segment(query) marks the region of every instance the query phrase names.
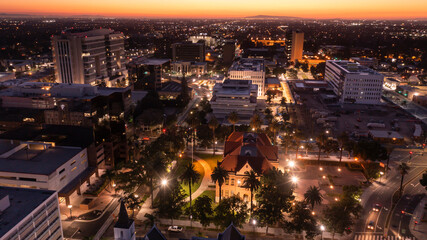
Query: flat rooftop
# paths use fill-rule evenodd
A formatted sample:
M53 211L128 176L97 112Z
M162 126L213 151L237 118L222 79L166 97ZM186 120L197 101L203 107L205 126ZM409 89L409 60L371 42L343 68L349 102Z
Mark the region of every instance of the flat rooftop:
M344 60L328 60L327 63L330 63L344 71L344 72L352 74L371 75L381 75L381 74L367 67L363 66L359 64Z
M244 58L237 61L233 62L232 66L229 69L229 71L264 71L264 66L265 62L264 59L256 58Z
M37 150L40 148L35 149L31 147L29 148L25 147L8 156L0 159L0 172L19 173L23 173L41 175L49 175L55 171L61 166L83 150L81 148L73 147L51 147L44 150L43 149ZM0 144L4 144L6 140L0 140ZM33 144L37 146L41 148L41 144ZM5 154L8 150L7 150L0 154ZM16 146L17 148L21 146ZM9 150L13 150L12 148Z
M147 65L162 65L167 63L170 62L170 59L162 59L138 58L134 58L130 63L134 64Z
M0 199L8 195L9 196L10 206L4 210L1 214L0 234L0 238L1 238L33 211L45 201L50 197L56 193L54 191L33 189L24 188L20 188L0 187Z

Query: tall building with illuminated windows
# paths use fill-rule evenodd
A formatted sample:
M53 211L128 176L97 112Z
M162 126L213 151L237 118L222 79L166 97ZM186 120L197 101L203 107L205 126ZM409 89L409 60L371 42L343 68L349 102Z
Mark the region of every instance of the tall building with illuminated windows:
M254 84L258 86L258 92L257 96L260 97L264 96L265 90L265 63L264 59L258 58L244 58L234 62L229 69L228 74L229 79L242 80L250 80Z
M325 80L332 86L333 90L338 97L340 103L374 104L380 104L381 102L382 88L384 79L383 75L367 67L348 61L339 61L329 60L326 61Z
M81 31L69 29L62 32L60 35L52 37L52 47L55 66L56 82L66 83L89 84L94 85L101 84L109 87L116 86L123 86L127 85L126 79L128 74L125 66L124 49L124 37L123 33L108 29L99 29L87 31Z

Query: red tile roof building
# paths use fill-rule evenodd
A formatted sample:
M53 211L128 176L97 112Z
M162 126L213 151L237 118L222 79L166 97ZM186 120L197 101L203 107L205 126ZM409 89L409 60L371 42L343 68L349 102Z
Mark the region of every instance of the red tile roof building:
M229 177L221 188L223 197L229 197L235 195L240 197L245 201L250 201L250 191L242 186L245 179L245 173L252 170L260 176L265 172L274 167L278 168L278 150L277 146L274 146L266 134L262 133L233 132L227 139L224 146L224 156L222 162L218 164L229 172ZM219 201L219 187L217 184L216 193L216 201Z

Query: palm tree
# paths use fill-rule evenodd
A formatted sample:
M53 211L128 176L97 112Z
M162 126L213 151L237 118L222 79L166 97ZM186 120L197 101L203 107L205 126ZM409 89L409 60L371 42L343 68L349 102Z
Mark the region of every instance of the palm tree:
M387 160L385 172L386 174L386 178L388 175L389 163L391 155L391 154L394 150L394 146L388 146L387 148L386 146L387 156Z
M143 166L143 170L144 174L148 179L150 189L151 193L152 206L150 207L153 207L154 197L154 183L156 180L160 180L166 172L166 167L167 169L165 155L163 152L158 152L154 154L153 154L148 151L147 150L144 154L144 158L139 161Z
M258 115L260 114L255 114L251 117L250 121L250 125L252 129L253 129L256 133L261 126L262 122L262 121L260 116Z
M401 163L398 167L398 169L401 175L400 191L400 195L402 194L404 177L407 173L408 175L408 170L411 168L405 163Z
M337 138L339 145L340 156L339 158L339 162L340 164L342 160L342 156L344 147L349 140L349 137L347 133L346 132L342 132Z
M273 132L273 142L275 145L276 141L276 134L280 129L280 125L277 120L273 119L269 125L269 130L272 134Z
M318 162L320 165L320 157L322 149L324 149L325 146L328 139L326 136L327 135L322 134L318 136L316 140L316 144L318 148Z
M238 112L233 111L233 113L232 111L228 117L228 122L233 125L233 133L235 130L235 124L238 123L239 119L239 117L237 113Z
M211 178L214 183L218 183L219 189L219 201L221 201L221 195L222 197L221 191L222 185L223 185L225 181L228 176L228 172L223 167L219 166L216 166L212 172L211 177Z
M216 148L215 139L215 131L219 124L217 119L213 116L210 120L208 124L209 128L212 130L213 136L213 155L215 155L215 146Z
M314 149L314 145L312 143L308 142L305 144L306 156L308 156L308 152L313 150Z
M245 174L245 178L243 183L243 187L250 189L251 198L250 207L251 215L253 211L253 192L257 190L260 187L261 183L259 179L258 180L258 176L252 169L250 172L246 171Z
M314 209L314 205L317 204L319 204L320 205L323 200L323 197L321 193L320 192L320 188L319 188L315 186L310 186L308 190L304 193L304 197L306 202L311 205L312 209Z
M189 164L185 166L185 169L183 173L180 177L183 182L189 185L189 189L190 205L190 214L192 214L192 194L191 187L193 183L198 181L201 178L200 173L195 170L193 163L187 163Z

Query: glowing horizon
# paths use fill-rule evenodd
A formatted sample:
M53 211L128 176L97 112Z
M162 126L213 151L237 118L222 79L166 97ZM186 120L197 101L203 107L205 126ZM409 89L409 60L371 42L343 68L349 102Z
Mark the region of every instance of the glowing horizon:
M404 19L427 18L427 1L421 0L410 0L406 1L396 0L360 0L348 2L344 0L325 0L321 1L315 0L307 0L303 2L298 2L287 0L266 0L261 2L256 0L236 0L232 1L218 0L209 2L197 0L160 0L153 2L142 0L115 1L111 0L94 0L90 1L84 0L65 1L51 0L18 0L4 2L0 12L12 14L57 15L65 16L80 15L99 15L107 17L171 18L235 18L259 15L284 16L324 19L331 18L356 19Z

